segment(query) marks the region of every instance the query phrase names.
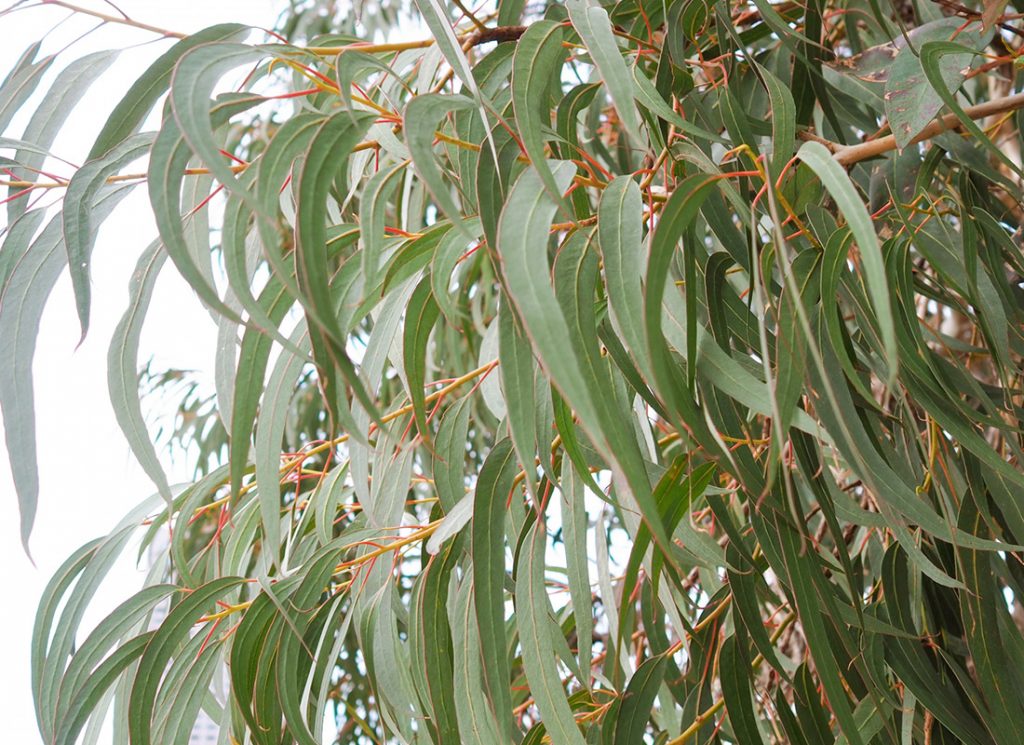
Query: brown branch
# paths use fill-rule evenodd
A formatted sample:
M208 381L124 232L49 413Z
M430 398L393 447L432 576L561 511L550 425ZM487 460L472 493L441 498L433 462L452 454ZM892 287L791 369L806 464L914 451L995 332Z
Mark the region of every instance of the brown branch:
M148 24L136 21L126 16L122 18L72 4L63 0L40 0L43 5L62 7L75 13L95 17L106 23L125 25L135 28L156 33L162 36L181 39L186 38L187 35Z
M808 132L801 132L799 136L803 139L821 142L833 153L836 161L846 167L897 149L895 136L890 135L851 146L846 146L826 140ZM973 121L997 114L1010 112L1024 108L1024 92L973 105L964 109L965 114ZM961 123L956 113L949 113L929 123L918 135L911 140L910 144L916 144L935 137L942 133L955 128Z
M526 31L526 26L500 26L502 27L488 28L478 30L465 37L464 46L475 46L491 42L502 42L516 40Z
M315 47L306 47L304 51L323 56L336 55L349 50L370 53L396 52L433 46L437 42L432 38L413 41L375 44L359 42L343 46ZM474 31L460 38L464 50L484 43L509 41L518 39L526 30L526 26L503 26Z

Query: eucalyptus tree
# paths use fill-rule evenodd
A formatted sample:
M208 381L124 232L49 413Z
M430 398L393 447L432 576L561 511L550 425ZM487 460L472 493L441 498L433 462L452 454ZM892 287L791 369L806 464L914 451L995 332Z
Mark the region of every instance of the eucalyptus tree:
M156 491L107 535L75 551L52 580L37 611L31 686L45 743L95 739L111 706L117 743L183 743L201 711L219 724L222 743L300 743L336 741L375 743L1017 743L1024 728L1021 381L1023 289L1020 64L1024 26L1016 3L840 0L720 2L705 0L504 0L475 10L456 0L369 4L351 17L334 3L292 3L275 34L228 23L185 36L114 13L46 3L167 38L164 50L109 113L85 164L43 169L61 125L114 53L72 59L75 46L51 56L32 43L0 86L6 224L0 256L0 398L27 546L38 490L30 366L41 313L58 275L69 270L82 334L90 327L90 259L99 226L131 189L146 191L159 234L137 243L129 304L110 342L109 394L120 425ZM208 397L178 371L148 370L143 387L188 386L174 433L198 466L191 484L168 484L139 393L139 335L147 317L175 311L152 303L153 283L165 272L181 274L218 327L216 391ZM162 547L144 587L93 629L80 627L84 612L115 559L136 541ZM35 108L17 136L7 126L28 101Z

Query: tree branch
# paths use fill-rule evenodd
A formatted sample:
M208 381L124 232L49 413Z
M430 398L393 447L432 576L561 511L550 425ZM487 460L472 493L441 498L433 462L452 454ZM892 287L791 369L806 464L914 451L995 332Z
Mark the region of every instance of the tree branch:
M893 150L897 149L895 136L890 135L856 145L846 146L826 140L808 132L799 134L802 139L821 142L833 152L836 161L846 167ZM1024 92L968 107L963 110L970 119L975 120L998 114L1011 112L1024 107ZM956 113L949 113L928 124L910 143L914 144L933 138L946 131L956 128L961 123Z
M499 27L481 29L472 33L465 39L464 44L471 46L475 46L490 42L502 42L516 40L526 32L526 26L503 26Z
M127 16L121 17L114 16L90 9L78 6L64 0L40 0L43 5L62 7L75 13L95 17L106 23L120 24L155 33L165 37L181 39L186 38L187 34L173 31L133 20Z
M371 53L391 52L430 47L436 43L434 38L412 41L376 44L358 43L341 46L319 47L306 47L305 51L324 56L335 55L350 50ZM491 28L479 29L459 38L464 49L491 42L504 42L518 39L526 30L526 26L503 26Z

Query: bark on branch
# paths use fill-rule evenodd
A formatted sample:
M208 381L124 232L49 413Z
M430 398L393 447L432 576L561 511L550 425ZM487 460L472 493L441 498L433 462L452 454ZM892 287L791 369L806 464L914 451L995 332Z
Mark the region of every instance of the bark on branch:
M465 37L464 44L471 46L475 46L490 42L502 42L516 40L526 31L526 26L502 26L493 28L480 29Z
M878 156L884 153L897 149L895 137L891 134L877 139L850 146L846 146L823 139L806 131L800 135L804 139L822 142L833 152L835 160L845 167L851 166L861 161ZM975 120L1024 108L1024 92L988 101L965 108L965 113L970 119ZM914 144L931 139L944 132L956 128L960 123L959 117L954 113L949 113L928 124L910 143Z

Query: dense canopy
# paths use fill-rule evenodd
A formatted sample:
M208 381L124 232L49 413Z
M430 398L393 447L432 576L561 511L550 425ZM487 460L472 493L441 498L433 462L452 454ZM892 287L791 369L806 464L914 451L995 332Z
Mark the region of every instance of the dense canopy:
M221 742L265 745L339 743L1018 743L1024 726L1022 383L1024 283L1020 72L1024 22L1014 3L847 0L716 2L709 0L503 0L476 8L444 0L348 5L294 0L274 33L228 24L184 36L117 14L48 1L52 5L164 41L163 50L109 114L85 164L49 160L65 118L116 55L30 45L0 85L0 154L6 223L0 248L0 401L27 546L38 495L31 364L41 313L58 276L70 271L83 335L90 320L90 259L100 225L131 189L146 190L160 235L138 241L129 304L109 346L109 394L121 427L156 491L112 533L77 550L50 583L37 613L31 684L46 745L93 738L112 705L116 743L184 743L201 711L220 727ZM179 370L152 370L138 352L145 318L175 310L150 303L156 280L180 272L219 328L214 391L204 391ZM116 557L139 539L153 560L146 585L94 629L80 628L85 609ZM169 485L158 451L171 441L196 460L194 483ZM153 437L150 398L168 387L184 395L176 422Z

